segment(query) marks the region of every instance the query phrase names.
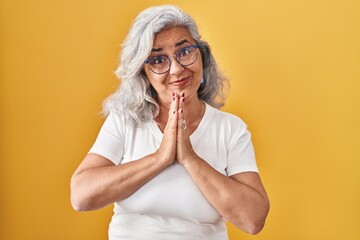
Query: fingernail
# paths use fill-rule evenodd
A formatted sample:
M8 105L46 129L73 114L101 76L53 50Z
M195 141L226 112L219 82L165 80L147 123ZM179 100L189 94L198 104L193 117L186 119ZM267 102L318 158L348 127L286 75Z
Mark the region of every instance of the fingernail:
M172 96L174 97L175 96L175 92L172 92Z
M185 100L185 98L183 98L182 101L183 103Z
M185 95L183 92L181 96L184 97Z
M173 111L173 114L177 113L175 112L177 111Z
M175 97L173 97L173 101L175 101Z
M181 109L180 112L183 113L183 109Z

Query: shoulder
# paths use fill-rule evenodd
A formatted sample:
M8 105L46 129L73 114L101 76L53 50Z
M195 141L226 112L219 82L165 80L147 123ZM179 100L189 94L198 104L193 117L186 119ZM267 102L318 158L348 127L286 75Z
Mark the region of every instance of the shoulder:
M234 114L217 109L209 105L207 105L207 107L210 113L211 117L211 121L215 124L216 124L220 127L224 127L232 129L237 128L235 129L241 128L245 128L246 130L247 126L246 123L238 116Z
M149 131L153 131L153 129L152 125L153 121L147 121L141 124L137 125L129 115L130 114L125 114L117 112L110 112L106 120L104 125L107 125L111 127L106 129L112 132L116 135L127 137L131 135L145 134L148 135Z
M125 114L122 114L118 112L112 111L110 111L106 118L102 128L107 131L114 134L115 135L122 135L127 131L126 129L130 127L132 127L132 125L127 118Z
M124 126L134 128L138 127L137 126L135 122L128 113L124 112L114 111L110 111L108 115L106 117L106 121L111 121L115 123L116 125L120 126Z
M106 116L106 122L110 122L118 126L125 125L126 125L126 119L124 115L120 113L112 111Z

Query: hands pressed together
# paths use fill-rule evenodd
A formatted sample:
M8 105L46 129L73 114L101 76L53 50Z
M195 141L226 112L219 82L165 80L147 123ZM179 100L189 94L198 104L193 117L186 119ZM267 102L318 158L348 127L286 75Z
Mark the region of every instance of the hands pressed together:
M155 153L156 158L161 161L163 161L170 165L171 164L176 161L184 165L187 161L191 161L192 158L197 156L193 149L190 141L189 134L186 122L186 110L185 103L186 101L184 93L176 94L178 93L172 93L172 101L169 109L167 125L165 126L163 138L161 144L159 148Z
M81 211L98 209L114 202L126 199L160 172L167 166L177 161L183 165L199 189L212 206L226 219L235 226L247 232L255 234L262 229L269 209L269 204L266 192L257 173L253 172L245 172L236 174L229 177L219 172L196 154L192 147L189 136L194 129L190 121L186 126L186 120L190 120L187 114L186 99L184 93L173 93L162 141L158 150L153 153L135 161L131 161L123 164L115 165L103 156L95 154L88 154L73 175L71 182L71 198L72 204L76 210Z

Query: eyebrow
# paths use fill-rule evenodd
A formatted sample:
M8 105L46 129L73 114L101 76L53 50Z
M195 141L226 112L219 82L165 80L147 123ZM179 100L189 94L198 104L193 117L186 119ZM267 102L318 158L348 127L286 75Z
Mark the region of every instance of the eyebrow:
M175 47L181 46L183 44L187 42L187 43L191 43L187 40L185 39L175 44ZM163 50L163 48L154 48L150 51L153 52L159 52Z

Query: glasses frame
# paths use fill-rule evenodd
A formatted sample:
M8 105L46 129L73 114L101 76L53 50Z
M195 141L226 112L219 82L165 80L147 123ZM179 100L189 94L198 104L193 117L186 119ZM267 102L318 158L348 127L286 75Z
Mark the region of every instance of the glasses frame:
M199 47L200 46L196 44L191 46L186 46L177 50L174 55L171 56L182 66L185 67L192 65L197 59L197 51L195 54L195 58L193 62L189 64L185 64L187 65L180 63L180 62L177 56L178 53L182 50L186 48L193 48L198 49ZM144 62L144 64L149 64L152 59L158 57L165 57L168 59L169 63L168 69L165 71L161 73L158 73L154 71L151 67L149 67L152 72L156 74L164 74L168 72L170 70L172 62L170 58L170 56L164 55L158 55L147 59Z

